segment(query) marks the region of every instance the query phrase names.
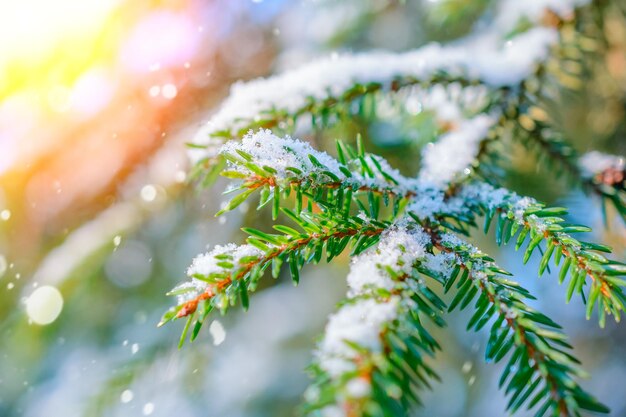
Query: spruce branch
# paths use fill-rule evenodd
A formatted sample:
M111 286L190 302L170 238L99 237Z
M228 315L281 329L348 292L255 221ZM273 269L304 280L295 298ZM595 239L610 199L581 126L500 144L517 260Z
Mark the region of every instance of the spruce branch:
M413 389L428 385L424 379L413 388L410 383L411 378L402 373L404 369L426 370L431 377L435 375L415 353L423 350L424 334L415 346L404 340L407 336L397 333L399 323L408 323L408 333L424 331L421 322L408 320L406 313L388 316L367 332L357 330L361 324L351 324L345 317L362 314L361 319L369 324L373 319L365 312L374 309L370 296L382 303L396 303L401 306L407 298L413 300L408 309L411 318L416 318L417 312L435 317L438 325L442 324L434 307L441 309L446 305L428 289L420 275L433 278L448 291L456 284L457 292L449 307L450 311L459 305L464 309L476 298L476 311L467 326L478 330L493 321L486 358L498 362L513 350L500 384L507 382L506 393L511 395L507 408L514 412L525 404L530 409L539 405L537 415L541 416L549 411L558 416L578 416L580 408L604 413L608 410L577 385L573 378L583 375L576 359L563 349L570 348L558 325L546 316L525 305L524 299L533 297L519 284L499 276L508 273L497 266L493 260L457 237L440 231L431 225L425 230L416 223L402 220L384 232L378 245L354 260L348 279L350 297L339 312L331 318L317 355L319 363L313 366L316 382L309 390L307 412L320 409L323 416L339 409L344 415L396 415L406 413L411 404L403 404L409 399L419 404L419 398L410 393ZM412 353L401 362L388 365L388 355L380 356L386 349L398 353ZM364 299L369 301L363 313L356 313ZM388 348L389 339L394 340L402 347ZM428 295L427 300L414 298L421 293ZM429 354L434 353L433 346L427 344ZM388 374L388 368L395 369L395 374ZM370 337L379 337L373 345Z
M233 199L224 210L230 210L259 188L263 188L265 195L261 197L260 207L270 200L272 193L276 196L294 190L296 195L296 212L302 209L303 196L324 208L348 214L353 202L367 215L376 220L380 212L381 198L386 207L394 197L391 221L406 212L418 218L435 221L453 231L469 235L469 227L476 225L476 216L486 216L485 233L496 219L496 239L498 244L506 243L516 236L516 250L529 240L523 259L526 264L541 242L545 242L546 247L539 268L539 275L543 274L552 260L560 270L559 279L562 284L569 274L570 279L567 290L567 301L575 293L580 294L587 303L587 318L591 316L594 307L598 307L600 325L604 326L607 314L612 314L619 321L626 299L621 288L626 282L622 277L626 274L626 265L606 258L600 252L610 252L610 248L576 239L570 234L591 230L583 226L567 224L561 216L567 213L563 208L548 208L532 199L476 181L455 184L451 189L444 191L420 179L413 180L405 177L389 167L386 161L355 152L343 145L339 145L341 163L301 142L276 137L262 130L259 134L246 136L242 142L231 142L223 148L233 170L227 171L225 175L241 179L243 192ZM368 195L367 206L358 199L359 192ZM586 291L587 276L591 282ZM354 163L359 168L354 173Z
M607 314L612 315L619 321L626 301L622 288L626 283L626 264L606 258L602 253L611 253L611 248L605 245L583 241L576 238L570 234L591 231L589 227L567 223L561 216L567 214L567 209L558 207L547 207L531 199L514 197L498 205L493 205L489 208L482 204L480 209L486 217L485 230L488 230L494 218L496 225L496 240L498 244L507 243L515 238L515 248L519 249L528 241L524 254L523 260L526 264L535 250L539 248L542 242L545 246L539 266L539 276L548 269L551 262L559 269L559 282L563 283L569 275L566 298L568 302L574 293L580 294L587 305L587 319L591 317L593 309L597 306L600 327L604 327Z
M446 292L455 287L457 291L450 305L450 311L459 305L462 310L475 300L475 310L466 328L478 331L492 321L485 360L498 362L510 353L508 362L500 380L500 386L506 385L505 392L511 395L506 409L513 413L525 405L529 409L537 408L535 416L552 415L565 417L579 416L581 409L605 413L609 410L581 388L573 379L585 375L579 367L579 361L568 352L571 347L566 341L566 336L560 331L561 327L548 317L525 304L524 299L535 299L526 289L502 275L511 275L495 264L492 259L475 248L452 235L438 233L432 230L433 245L443 253L453 254L456 264L445 284Z
M340 162L292 138L278 138L266 130L225 145L222 151L230 167L223 174L241 183L230 191L242 191L227 204L226 211L234 208L262 188L260 208L272 197L274 211L281 210L301 227L302 232L280 224L274 228L283 234L270 234L253 229L243 229L250 235L247 245L216 250L195 260L189 272L195 280L176 289L182 295L178 305L165 319L189 317L183 336L190 327L199 304L203 301L203 310L194 325L193 340L207 315L215 306L224 310L240 298L244 307L264 270L271 264L274 277L286 261L296 283L303 264L320 262L325 251L330 261L352 243L354 255L362 254L355 262L348 280L350 289L347 302L330 323L339 323L329 352L321 348L319 367L314 367L319 382L306 410L342 410L348 415L391 415L407 411L413 402L420 402L413 390L429 385L424 375L434 377L434 372L423 361L424 356L432 355L438 346L420 324L420 313L443 325L438 312L446 307L418 275L435 278L448 291L458 277L457 293L448 308L466 307L478 296L469 328L481 329L497 314L491 333L489 358L499 360L513 348L509 366L518 366L520 371L505 373L506 393L512 392L508 408L516 410L526 403L530 409L540 403L538 416L550 410L556 415L576 416L579 409L606 410L574 382L573 377L580 374L574 358L560 348L568 346L554 321L524 305L523 299L532 297L517 284L498 276L506 273L489 258L445 230L470 231L460 225L474 226L476 216L485 214L487 227L496 216L498 242L510 240L519 230L518 245L531 238L525 261L544 238L550 244L540 268L541 273L552 255L576 260L569 288L582 293L586 274L593 278L589 306L597 301L618 318L622 308L621 280L605 272L624 275L620 265L609 262L601 274L597 268L605 262L589 249L607 250L603 247L576 241L567 233L581 231L581 227L563 224L563 210L546 208L529 198L476 181L460 182L448 189L422 187L421 179L409 180L390 168L385 161L339 145ZM370 199L360 215L351 214L351 201L358 202L357 193L390 195L405 200L401 210L394 210L388 221L379 220L378 203ZM355 317L353 310L372 313L375 331L367 327L369 346L347 338L347 352L342 331L351 334L343 317ZM296 212L281 207L280 193L296 192ZM345 200L336 192L346 189L357 191ZM305 208L300 200L304 195L310 201ZM445 217L454 218L459 226L453 226Z
M602 200L603 206L608 202L613 206L623 221L626 221L626 169L623 157L603 154L596 151L580 156L574 148L556 131L548 124L546 111L537 106L533 106L519 116L518 134L514 136L523 142L526 147L532 150L539 155L545 155L547 162L557 173L562 174L579 185L588 194L595 195ZM607 212L603 210L604 218L607 222Z
M553 344L564 344L563 335L555 330L559 327L545 316L531 309L523 303L523 299L531 296L515 283L498 277L495 273L505 273L477 250L446 235L444 239L434 234L429 239L441 253L453 255L457 266L447 280L441 271L426 266L435 261L430 260L420 267L417 257L408 262L428 276L441 278L448 290L463 268L468 271L456 286L460 289L450 307L466 306L480 293L476 311L468 327L482 328L496 313L502 318L492 329L490 344L498 342L494 357L499 351L498 361L515 346L514 355L510 365L520 362L526 365L510 379L506 392L513 391L508 407L515 411L529 400L529 409L542 400L539 416L550 410L562 416L576 415L579 408L589 408L598 411L605 409L573 382L572 377L580 374L574 360ZM277 139L273 142L261 140L246 149L256 150L254 155L246 153L237 145L236 152L240 157L227 157L237 171L230 171L225 175L242 178L245 189L253 189L263 186L282 187L327 187L332 190L340 187L342 179L349 186L352 176L337 177L332 170L345 174L346 167L337 168L337 163L304 144L291 141L286 144ZM407 212L421 224L434 224L448 212L471 210L488 207L496 211L508 210L513 215L521 218L525 227L545 228L537 214L542 207L529 199L522 199L515 194L480 183L459 185L454 196L448 196L440 190L441 204L438 211L430 211L429 220L420 219L414 212L424 214L422 198L432 204L432 195L412 194L404 197L415 199L407 206ZM309 406L309 410L336 406L337 392L344 392L351 381L361 387L381 371L371 363L370 352L359 351L370 359L359 356L358 364L367 363L352 373L352 378L360 378L357 383L342 374L338 381L333 381L323 370L315 369L318 381L315 398L325 400ZM300 162L299 168L288 166L281 170L267 166L263 174L259 169L259 155L276 155L283 163L287 158L276 151L267 153L277 143L283 150L287 148L292 162ZM352 402L344 402L340 405L348 415L363 415L366 406L376 409L380 402L372 404L360 398ZM316 204L324 202L323 207L333 207L336 213L338 207L327 194L306 192ZM405 178L383 178L382 188L375 189L380 192L390 192L388 184L399 185ZM395 294L393 285L388 284L376 289L376 294ZM561 379L554 378L550 370L561 369L566 374ZM387 410L406 409L409 404L387 405ZM397 266L389 255L380 249L384 242L379 243L379 251L385 253L385 259ZM449 257L436 261L440 265L451 262ZM300 155L293 149L301 145L300 151L313 153ZM450 246L440 243L445 239L458 245ZM357 287L357 295L365 288L371 291L371 286ZM423 252L425 257L424 249L412 249L409 253ZM405 274L393 274L393 278L406 278ZM387 387L386 398L394 389ZM363 187L362 181L351 187ZM367 392L378 391L370 386ZM353 294L352 302L359 297ZM531 386L524 385L532 379ZM352 153L353 159L361 161Z
M392 226L383 233L378 244L355 259L348 276L348 298L330 319L316 354L316 363L311 367L316 382L306 391L305 413L327 415L334 413L349 416L390 416L405 415L412 405L421 403L416 390L430 388L430 379L438 379L437 375L425 361L427 357L433 356L440 346L425 328L423 322L427 318L440 328L446 324L439 316L446 307L442 300L425 285L417 268L419 260L431 256L428 252L428 236L418 227L414 227L405 222Z
M545 60L551 47L558 39L555 21L546 26L541 16L525 16L523 11L515 11L519 19L531 22L531 26L522 31L511 34L508 28L499 27L481 32L463 42L444 46L430 44L415 50L399 54L381 52L377 53L336 56L318 61L293 71L267 78L234 85L228 98L204 129L199 132L194 141L194 149L190 153L193 159L205 163L215 157L217 147L229 139L235 138L251 129L281 127L286 128L304 115L311 115L314 121L318 117L325 121L335 108L380 91L396 91L406 86L419 85L424 87L457 83L465 86L481 84L498 90L517 86L533 72L537 64ZM508 47L504 48L493 39L507 39ZM512 10L502 10L506 14ZM479 48L481 53L474 53Z
M280 138L266 130L245 136L241 142L236 141L230 142L223 147L221 154L228 162L228 169L221 174L239 182L228 192L241 192L225 206L222 212L231 210L256 191L261 191L259 208L272 201L279 205L281 196L288 197L291 193L295 194L295 213L301 213L305 199L326 207L331 207L346 214L350 214L353 203L376 219L378 215L381 202L386 206L393 200L394 214L399 213L401 201L416 195L420 188L420 182L403 176L382 158L363 152L362 146L358 151L345 145L341 142L337 142L338 161L323 152L315 150L307 143L288 138ZM357 197L363 194L367 195L367 208Z
M247 309L250 295L268 268L277 278L284 266L297 284L302 265L333 259L350 247L352 258L346 298L330 318L311 367L315 382L306 394L305 414L319 416L404 416L420 401L418 393L438 377L428 361L441 348L426 327L444 327L443 310L474 309L466 328L478 331L490 325L486 361L508 361L499 383L509 397L507 409L513 413L525 407L540 416L579 417L583 411L605 412L609 411L576 383L583 374L559 325L526 303L535 298L487 255L458 236L470 236L482 216L486 233L494 223L497 245L516 241L516 249L524 247L523 262L540 250L539 276L553 265L559 269L559 282L567 282L567 301L577 292L587 304L587 319L596 306L601 327L610 313L619 321L626 300L622 288L626 283L626 265L606 258L609 247L580 240L572 234L591 230L565 221L566 209L548 206L491 184L492 160L505 154L491 144L505 145L501 137L512 133L541 152L592 190L615 204L624 216L624 159L596 153L579 159L569 144L551 129L546 111L540 109L538 91L550 87L544 76L550 64L551 48L565 43L576 26L570 23L577 3L544 1L530 8L514 8L506 1L496 13L493 26L452 45L429 45L410 52L346 55L323 60L285 74L234 86L231 95L197 139L198 150L192 153L199 174L210 179L220 173L234 182L226 192L233 195L218 216L259 195L259 210L269 204L275 223L282 214L296 225L274 224L275 234L246 227L247 244L220 246L196 258L188 271L191 280L171 292L179 297L177 306L165 314L163 321L187 318L181 344L193 324L192 341L212 309L226 310L239 301ZM404 176L381 157L366 153L359 139L356 150L337 141L337 159L293 138L276 136L272 131L292 130L298 121L309 116L313 125L324 127L346 114L366 112L363 100L382 96L407 101L412 96L441 123L438 140L424 147L417 177ZM467 97L479 90L488 96L485 104L468 112ZM453 292L449 305L436 294ZM439 101L437 94L459 91Z
M195 339L207 315L216 308L223 312L240 300L243 307L247 310L249 303L249 292L256 290L259 280L270 266L272 275L277 278L283 263L288 262L294 283L299 282L299 271L305 263L319 263L325 250L328 260L338 255L349 245L353 243L353 253L358 253L375 243L384 229L384 223L366 223L360 218L342 218L340 223L329 216L309 214L297 216L285 208L284 212L294 220L302 231L283 225L276 225L275 229L282 234L272 234L249 228L243 229L249 236L245 245L216 246L211 252L197 256L187 273L193 279L176 287L170 294L178 296L178 305L165 314L159 325L163 325L169 321L186 317L189 323L181 337L181 345L184 341L190 324L194 322L191 340Z
M515 124L513 138L520 141L524 146L535 153L539 159L546 162L553 172L564 176L582 189L585 193L599 197L602 203L604 221L608 222L606 207L607 202L612 205L625 223L626 221L626 171L624 157L602 154L595 150L581 156L563 134L555 128L552 118L542 102L548 100L550 95L539 87L552 82L567 89L579 90L581 86L579 78L586 64L584 54L597 49L605 40L592 38L581 32L577 25L579 19L575 18L563 25L561 31L568 35L559 42L556 54L567 65L558 65L556 58L543 63L538 67L534 78L529 79L522 83L515 105L511 108L510 118ZM602 2L597 2L591 10L602 15L602 9L607 5ZM601 17L600 21L586 27L593 27L596 31L604 25ZM579 8L575 13L579 15L588 10Z

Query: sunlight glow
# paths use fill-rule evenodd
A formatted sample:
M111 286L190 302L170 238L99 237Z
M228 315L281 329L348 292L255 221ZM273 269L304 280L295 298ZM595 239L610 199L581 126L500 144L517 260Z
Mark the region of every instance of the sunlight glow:
M101 52L94 45L107 20L118 4L118 0L22 0L18 2L0 2L0 71L3 75L4 83L0 85L0 97L28 82L46 79L60 78L59 82L71 81L65 76L77 74L67 74L67 67L76 70Z

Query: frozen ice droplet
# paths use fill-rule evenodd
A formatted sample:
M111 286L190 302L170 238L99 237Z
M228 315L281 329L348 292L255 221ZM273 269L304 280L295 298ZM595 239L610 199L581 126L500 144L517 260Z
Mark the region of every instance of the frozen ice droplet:
M59 290L51 286L41 286L34 291L26 301L26 311L29 318L31 320L36 324L43 325L49 324L56 320L63 308L63 298Z
M151 415L154 411L155 406L154 405L152 402L149 402L143 405L142 411L143 415L147 415L145 416Z
M213 339L214 346L218 346L225 340L226 334L225 330L222 324L218 320L214 320L209 327L209 331Z
M124 403L128 403L133 400L134 395L132 391L127 389L123 391L120 397L121 402Z

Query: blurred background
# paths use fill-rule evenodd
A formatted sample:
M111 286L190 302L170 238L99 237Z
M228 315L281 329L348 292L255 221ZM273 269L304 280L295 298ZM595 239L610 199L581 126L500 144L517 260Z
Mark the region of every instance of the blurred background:
M242 209L218 220L213 217L223 199L220 184L203 191L187 184L186 145L235 81L269 74L336 52L378 49L405 50L432 41L448 41L468 33L496 2L488 0L133 0L0 0L0 340L0 416L170 416L249 417L292 416L308 380L304 371L327 316L344 293L348 258L329 266L307 267L298 289L288 279L267 280L266 287L252 298L250 311L215 318L195 343L176 350L182 322L156 329L159 318L172 302L164 293L184 279L184 272L194 255L217 243L242 242L241 224L269 229L268 213ZM553 107L560 125L581 152L595 148L626 156L626 5L616 0L605 2L603 12L589 21L605 23L597 35L604 47L580 56L585 68L571 74L576 85L558 89ZM583 384L612 408L612 416L626 415L623 381L626 376L626 327L610 323L603 331L585 317L580 301L566 307L564 292L551 276L536 280L536 264L523 268L512 248L498 249L489 236L478 242L540 298L537 305L563 324L591 377ZM454 313L447 330L438 334L444 348L435 365L443 379L414 416L502 416L507 401L497 388L500 367L482 363L486 334L465 333L466 313ZM364 132L368 147L409 172L415 172L420 147L436 134L432 115L405 107L401 102L378 97L380 110L373 119L348 119L325 132L307 136L322 145L336 138L353 139L357 131ZM618 259L626 259L626 232L620 220L609 211L609 227L604 227L598 202L550 175L520 146L511 157L508 186L549 203L572 206L572 220L595 227L592 239L613 244ZM556 74L560 70L558 58L550 66Z

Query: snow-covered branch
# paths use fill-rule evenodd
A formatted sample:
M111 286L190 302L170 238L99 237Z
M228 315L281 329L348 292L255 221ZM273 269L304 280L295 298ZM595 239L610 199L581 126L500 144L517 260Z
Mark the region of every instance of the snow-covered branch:
M425 318L443 327L443 310L473 308L467 329L478 330L490 324L486 358L496 362L509 357L501 381L510 397L508 407L513 412L523 406L537 410L537 415L578 416L582 410L607 411L574 381L581 373L558 324L526 304L532 297L488 256L459 236L471 236L484 217L486 233L493 224L497 245L515 240L517 250L524 246L523 264L540 251L539 276L552 265L558 269L560 282L567 282L567 300L579 293L587 306L587 318L596 307L601 327L609 314L619 320L625 306L626 264L607 259L608 246L581 241L572 234L590 229L564 221L566 209L547 206L498 185L495 159L505 157L506 138L515 137L542 149L551 161L562 160L569 171L625 212L624 159L593 152L579 159L569 143L556 134L538 94L549 80L551 49L561 47L577 28L577 10L586 0L538 0L530 4L512 0L498 1L493 15L487 15L468 37L446 45L431 44L403 53L378 52L336 55L279 75L234 85L229 97L198 136L192 158L206 161L198 166L201 171L218 159L222 176L232 179L221 215L258 196L258 210L271 205L273 221L285 218L296 225L275 224L275 234L246 227L247 244L219 246L195 259L188 271L190 281L175 289L179 305L166 314L163 322L187 316L187 331L194 322L192 340L213 308L224 311L239 300L247 308L248 296L268 269L277 278L284 266L297 284L303 265L333 260L348 248L352 249L347 297L331 317L315 354L314 385L307 392L305 413L328 417L393 416L405 414L418 399L417 391L437 378L427 359L441 348L425 328ZM275 132L292 130L300 117L320 118L323 128L347 113L355 124L371 121L370 106L375 117L426 113L429 132L414 143L424 145L409 175L396 169L384 158L367 152L360 135L355 149L338 140L335 157L307 143ZM454 294L448 305L436 294L434 285ZM359 131L368 139L372 131Z
M396 90L404 86L422 83L427 85L454 81L477 82L494 88L515 86L532 74L536 65L548 57L551 46L557 42L558 36L556 29L549 27L534 27L509 39L497 31L480 31L462 41L448 45L430 44L415 50L402 53L377 52L335 55L309 64L300 68L267 78L235 84L232 88L229 96L193 141L205 149L192 148L191 155L195 161L214 156L224 137L231 138L252 128L274 126L314 110L319 104L323 107L331 106L339 101L351 100L368 93L381 90Z
M429 253L430 237L419 227L406 222L387 229L382 235L378 245L354 259L348 277L348 298L336 313L331 316L316 354L317 383L308 389L306 396L309 410L319 409L322 416L339 416L362 415L375 408L377 404L371 399L384 392L390 393L388 407L399 412L407 408L403 397L417 387L428 387L427 377L437 377L424 360L424 356L431 356L439 347L437 343L421 325L410 325L407 321L419 323L427 316L439 326L445 325L438 316L445 307L444 303L424 285L416 268L422 260L434 256ZM388 352L397 349L398 355L410 357L411 368L403 368L401 364L389 359ZM392 383L391 375L401 376Z

